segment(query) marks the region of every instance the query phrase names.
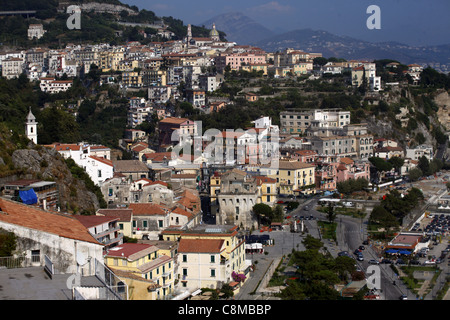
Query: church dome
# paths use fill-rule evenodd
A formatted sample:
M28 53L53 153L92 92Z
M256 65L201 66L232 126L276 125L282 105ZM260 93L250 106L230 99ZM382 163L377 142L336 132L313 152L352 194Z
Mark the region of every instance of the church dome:
M219 32L216 30L215 25L216 24L213 24L213 28L210 32L210 34L209 34L211 39L219 39L220 37Z

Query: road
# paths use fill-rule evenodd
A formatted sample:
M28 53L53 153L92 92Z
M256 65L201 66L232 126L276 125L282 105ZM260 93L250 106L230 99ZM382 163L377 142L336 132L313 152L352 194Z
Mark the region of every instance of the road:
M362 245L367 236L368 215L363 219L340 215L335 220L338 224L336 232L336 241L325 239L322 238L317 225L317 220L327 220L326 214L314 210L320 197L315 197L305 201L295 210L288 215L293 216L314 217L303 221L307 232L305 234L299 233L294 233L289 230L279 231L273 231L269 233L275 244L272 246L266 246L265 250L267 254L254 255L250 257L253 261L257 261L257 266L250 278L243 286L234 299L241 300L258 300L271 299L255 291L258 287L265 276L271 264L278 263L281 257L288 254L293 250L305 250L302 242L305 236L309 234L314 237L320 239L333 257L337 257L339 252L346 251L353 255L353 252ZM395 273L389 264L377 264L380 277L379 283L381 287L379 291L380 298L384 300L399 300L401 295L406 295L409 300L417 300L416 295L407 289L407 288ZM370 260L380 261L380 258L369 242L363 251L364 261L358 261L355 259L357 266L369 276L372 274L368 272Z

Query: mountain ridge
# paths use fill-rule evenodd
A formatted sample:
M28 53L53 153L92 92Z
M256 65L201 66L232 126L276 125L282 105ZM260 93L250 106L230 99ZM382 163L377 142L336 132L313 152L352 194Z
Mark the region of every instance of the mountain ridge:
M217 29L223 31L227 36L227 40L241 45L245 44L252 45L268 36L273 36L276 34L261 24L239 12L230 12L214 16L214 17L200 24L208 27L215 23Z
M323 30L314 30L309 29L297 29L261 40L256 43L257 46L267 51L272 52L283 50L287 48L299 49L310 52L318 52L322 53L324 57L336 57L348 59L383 59L388 58L398 60L406 64L415 63L429 63L450 64L450 44L445 44L437 46L413 46L392 41L380 42L371 42L346 36L339 36Z

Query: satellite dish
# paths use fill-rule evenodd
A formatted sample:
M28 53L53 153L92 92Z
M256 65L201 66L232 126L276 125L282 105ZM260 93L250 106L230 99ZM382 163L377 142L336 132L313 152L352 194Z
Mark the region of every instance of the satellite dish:
M79 252L77 252L76 259L78 265L82 265L86 264L87 261L83 253Z

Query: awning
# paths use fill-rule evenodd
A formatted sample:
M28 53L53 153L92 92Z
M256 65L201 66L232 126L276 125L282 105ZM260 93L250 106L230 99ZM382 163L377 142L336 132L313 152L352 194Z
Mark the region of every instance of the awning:
M411 252L406 250L403 250L398 252L400 254L408 255L412 253Z
M385 253L389 253L390 254L394 253L398 253L399 251L395 249L389 249L385 251Z
M30 190L25 190L19 191L19 196L23 203L28 204L28 205L37 203L37 196L34 190L32 189L28 189Z

